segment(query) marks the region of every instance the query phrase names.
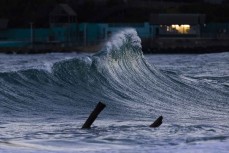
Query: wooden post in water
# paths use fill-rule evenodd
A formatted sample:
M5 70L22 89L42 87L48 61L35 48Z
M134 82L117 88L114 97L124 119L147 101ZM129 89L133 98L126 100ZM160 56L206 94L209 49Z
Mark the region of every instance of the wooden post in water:
M82 127L83 129L86 128L90 128L93 123L102 110L107 106L101 102L99 102L96 107L92 112Z
M155 128L160 126L162 124L163 116L159 116L161 117L157 118L157 120L153 121L155 122L151 124L150 127L151 127Z

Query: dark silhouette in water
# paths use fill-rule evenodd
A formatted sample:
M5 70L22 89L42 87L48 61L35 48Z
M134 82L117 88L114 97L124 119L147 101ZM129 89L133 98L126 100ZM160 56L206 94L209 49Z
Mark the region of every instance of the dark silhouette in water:
M101 112L106 106L106 105L101 102L99 102L88 118L82 127L82 129L87 129L91 128L91 126ZM163 116L159 116L161 117L157 118L157 120L153 121L155 122L151 124L150 127L151 127L155 128L160 126L162 124Z
M158 127L162 124L163 116L161 116L155 121L153 121L155 122L151 124L150 127L156 128L157 127Z
M101 102L99 102L96 107L92 112L82 127L83 129L86 128L90 128L93 123L102 110L107 106Z

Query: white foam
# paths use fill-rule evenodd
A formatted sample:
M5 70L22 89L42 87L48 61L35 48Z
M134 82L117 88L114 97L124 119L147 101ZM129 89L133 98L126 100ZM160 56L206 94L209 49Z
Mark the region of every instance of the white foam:
M115 50L113 49L118 50L123 46L123 45L129 42L132 46L141 48L141 40L138 35L136 30L132 28L126 28L128 29L124 29L120 31L113 35L110 39L105 45L106 50L108 51Z

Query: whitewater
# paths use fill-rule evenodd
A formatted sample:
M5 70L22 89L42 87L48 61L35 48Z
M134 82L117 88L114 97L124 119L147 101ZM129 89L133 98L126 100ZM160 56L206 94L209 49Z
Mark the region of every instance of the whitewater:
M146 152L165 153L173 152L184 153L200 153L204 152L213 153L227 153L229 149L229 52L197 55L144 55L142 51L141 40L134 29L128 28L114 34L101 50L94 54L78 53L56 53L29 55L14 55L0 54L0 152L5 153L71 153L81 152L94 153L98 152L105 153L109 152L132 153ZM81 129L84 122L99 101L103 102L107 106L94 123L91 129ZM160 114L164 117L162 125L158 128L150 128L149 126Z

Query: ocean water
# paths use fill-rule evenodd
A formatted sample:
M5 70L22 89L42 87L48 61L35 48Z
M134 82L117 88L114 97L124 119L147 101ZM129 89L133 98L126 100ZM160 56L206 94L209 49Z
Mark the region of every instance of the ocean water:
M228 153L229 149L229 52L213 54L193 55L143 55L141 48L141 41L134 29L126 29L116 34L105 44L103 49L94 54L58 53L31 55L10 55L0 54L0 153L75 153L79 152L98 153L137 153L141 152L168 153L172 152L181 153ZM80 129L91 112L100 100L108 106L101 113L90 129ZM162 125L158 128L150 128L149 126L160 114L164 117Z

